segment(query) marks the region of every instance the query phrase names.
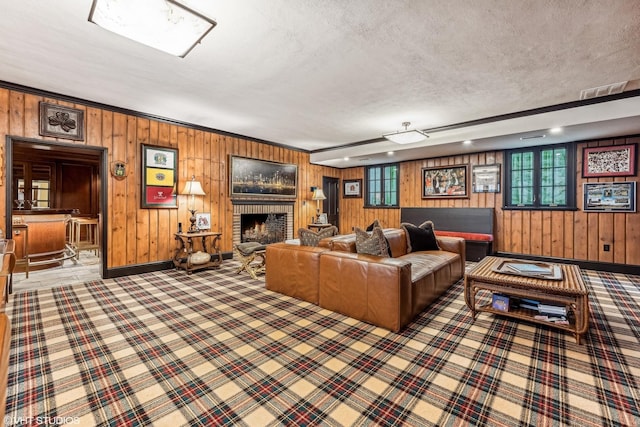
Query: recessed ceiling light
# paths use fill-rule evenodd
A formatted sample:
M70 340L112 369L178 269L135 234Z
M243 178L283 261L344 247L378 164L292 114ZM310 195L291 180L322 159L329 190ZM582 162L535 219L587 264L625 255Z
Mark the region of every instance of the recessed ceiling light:
M388 155L390 156L394 154L394 151L388 151L387 154Z
M561 133L563 129L560 127L554 127L549 130L549 132L552 134L557 134Z
M463 143L463 144L468 145L472 143L472 141L470 140L465 140Z
M349 159L349 157L344 157L344 161L348 161Z

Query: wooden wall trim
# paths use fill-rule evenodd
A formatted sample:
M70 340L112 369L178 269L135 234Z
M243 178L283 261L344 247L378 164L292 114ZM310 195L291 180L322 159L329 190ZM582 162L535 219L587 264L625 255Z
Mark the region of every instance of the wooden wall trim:
M0 80L0 87L14 91L18 91L46 98L54 98L65 102L77 104L82 104L88 107L104 110L154 121L188 128L207 132L211 132L235 138L239 138L261 143L285 148L296 151L309 152L309 150L289 146L279 143L208 127L178 120L155 115L101 103L85 99L57 93Z

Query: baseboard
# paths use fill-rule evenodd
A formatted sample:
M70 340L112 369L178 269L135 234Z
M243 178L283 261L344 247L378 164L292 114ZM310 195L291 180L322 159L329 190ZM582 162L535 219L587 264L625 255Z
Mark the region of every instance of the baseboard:
M568 263L577 265L582 269L602 271L625 274L640 275L640 265L633 265L612 263L588 261L582 260L562 258L535 256L515 253L501 252L495 252L494 256L504 257L537 261L546 262Z
M103 277L106 279L126 276L146 273L165 270L174 268L173 261L168 260L152 263L132 265L107 269ZM222 256L223 260L233 258L233 252L222 252Z

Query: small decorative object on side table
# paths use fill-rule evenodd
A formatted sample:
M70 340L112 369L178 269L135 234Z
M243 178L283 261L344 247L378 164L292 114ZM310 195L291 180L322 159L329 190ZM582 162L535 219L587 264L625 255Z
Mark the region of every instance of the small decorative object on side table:
M179 232L174 234L176 242L178 242L173 259L174 267L184 269L189 274L198 270L212 268L219 268L222 262L222 255L219 246L219 241L222 233L216 232L197 232L187 233ZM199 249L194 252L194 244L200 239ZM210 240L209 244L206 243Z

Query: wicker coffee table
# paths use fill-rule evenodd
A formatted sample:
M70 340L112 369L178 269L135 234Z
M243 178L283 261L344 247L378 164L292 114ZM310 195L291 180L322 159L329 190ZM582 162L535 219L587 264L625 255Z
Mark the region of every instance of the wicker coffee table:
M579 267L575 265L565 264L556 264L562 270L562 278L558 280L550 280L539 278L500 273L495 271L499 265L505 262L505 258L488 256L478 263L465 277L464 284L465 302L471 310L474 320L477 312L488 312L516 318L550 326L571 332L575 336L577 344L581 344L581 337L587 332L589 325L589 311L588 292L582 279ZM493 307L491 300L488 304L479 305L476 301L479 291L486 291L519 298L527 298L567 307L569 324L559 324L535 318L536 311L523 308L511 308L507 311L499 310Z

